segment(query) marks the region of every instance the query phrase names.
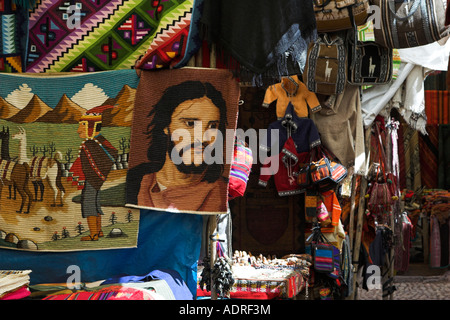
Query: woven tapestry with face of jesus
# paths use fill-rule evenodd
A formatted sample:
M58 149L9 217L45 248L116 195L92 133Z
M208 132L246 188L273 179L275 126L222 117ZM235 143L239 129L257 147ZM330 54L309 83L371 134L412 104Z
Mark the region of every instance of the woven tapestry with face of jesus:
M135 93L139 79L134 69L93 73L75 73L44 75L32 75L0 74L0 136L1 140L0 173L0 246L4 248L45 251L71 251L136 247L139 224L139 211L125 207L125 189L132 117Z
M238 103L240 92L238 83L228 70L191 68L167 70L142 71L136 94L135 109L132 128L129 168L127 175L127 206L174 212L201 214L219 214L227 212L228 181L234 143Z

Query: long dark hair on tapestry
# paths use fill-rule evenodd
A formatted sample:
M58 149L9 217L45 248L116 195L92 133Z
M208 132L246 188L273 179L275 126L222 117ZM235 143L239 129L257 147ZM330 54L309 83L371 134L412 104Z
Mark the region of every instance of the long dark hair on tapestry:
M151 120L147 127L145 132L149 142L147 152L148 162L139 165L133 168L129 169L127 176L127 185L139 186L143 175L150 173L158 172L164 166L166 155L170 146L170 137L164 133L164 129L170 125L172 114L179 105L185 101L206 97L210 99L215 106L219 109L220 119L218 129L224 136L227 123L227 114L226 103L221 94L211 83L198 81L186 81L179 84L167 88L158 102L152 108L148 115ZM206 167L204 176L201 180L211 183L217 181L222 175L224 168L224 164L211 164ZM130 190L127 194L134 193Z

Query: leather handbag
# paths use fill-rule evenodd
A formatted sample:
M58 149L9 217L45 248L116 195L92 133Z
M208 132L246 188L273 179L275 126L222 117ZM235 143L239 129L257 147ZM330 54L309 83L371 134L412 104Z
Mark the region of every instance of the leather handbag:
M432 43L441 39L447 35L447 27L445 26L446 0L412 0L408 1L388 0L371 0L371 4L378 6L380 15L380 28L374 28L375 41L385 47L399 49L420 46Z
M365 86L386 84L392 81L393 73L393 49L385 47L373 41L359 41L356 30L353 30L348 33L349 37L347 42L348 46L348 84Z
M343 39L336 35L331 39L328 34L320 34L317 39L309 44L307 52L307 57L304 70L304 81L309 91L316 93L327 95L339 94L343 92L347 81L347 56L345 44Z
M313 0L313 5L315 13L318 32L332 32L344 30L352 28L351 19L353 17L357 25L362 25L365 23L368 16L369 8L369 0Z

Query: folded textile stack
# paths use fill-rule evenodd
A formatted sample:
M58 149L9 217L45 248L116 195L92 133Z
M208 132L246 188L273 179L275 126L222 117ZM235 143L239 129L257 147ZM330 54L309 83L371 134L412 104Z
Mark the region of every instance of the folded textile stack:
M0 270L0 300L12 300L21 299L26 297L30 295L29 287L30 280L30 276L31 270Z

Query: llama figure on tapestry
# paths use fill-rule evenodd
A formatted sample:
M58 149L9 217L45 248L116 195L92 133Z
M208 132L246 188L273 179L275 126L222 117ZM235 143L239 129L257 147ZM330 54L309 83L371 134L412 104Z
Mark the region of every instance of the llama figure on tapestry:
M44 181L48 181L49 184L53 191L53 202L52 207L55 207L59 193L60 196L60 202L58 206L63 206L63 200L65 189L61 181L62 175L61 164L59 161L62 157L61 152L56 151L54 157L40 156L35 156L30 159L27 155L27 143L26 132L23 127L18 127L19 132L13 135L11 138L19 140L19 151L18 163L27 163L29 167L30 178L33 184L35 193L34 201L43 201L44 187ZM40 190L40 197L38 200L38 193Z
M0 167L0 200L3 186L9 186L9 195L8 199L16 199L16 191L18 191L22 199L20 207L16 212L19 213L29 213L32 199L32 194L28 187L29 173L29 167L27 163L21 164L11 160L9 153L9 143L10 135L8 126L5 130L4 126L3 129L0 133L1 144ZM28 203L24 212L23 210L28 199ZM12 195L12 190L14 190L14 198Z
M371 56L370 55L369 62L369 77L373 77L374 72L376 67L376 65L372 63L372 61L373 57Z
M325 76L325 81L327 81L327 83L330 79L331 74L332 70L332 69L333 68L329 67L329 60L326 61Z
M134 99L139 78L134 70L120 70L98 73L78 73L74 75L51 75L37 76L0 73L0 137L2 143L0 165L0 235L0 248L5 247L13 249L54 252L62 252L136 247L140 216L140 211L125 207L125 181L128 168L131 121L134 110Z

